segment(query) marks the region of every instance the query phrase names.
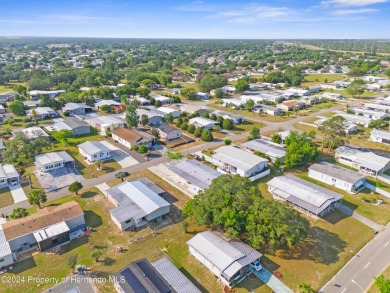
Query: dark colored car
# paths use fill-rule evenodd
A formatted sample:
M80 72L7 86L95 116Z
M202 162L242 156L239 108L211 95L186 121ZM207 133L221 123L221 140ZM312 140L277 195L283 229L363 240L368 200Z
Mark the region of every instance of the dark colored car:
M115 174L115 177L118 178L123 177L121 176L125 177L130 175L130 173L125 171L123 172L119 172Z

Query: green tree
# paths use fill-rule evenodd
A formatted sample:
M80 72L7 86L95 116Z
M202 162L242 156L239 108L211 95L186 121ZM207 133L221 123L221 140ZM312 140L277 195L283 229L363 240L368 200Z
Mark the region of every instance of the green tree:
M286 148L285 164L289 167L293 167L307 164L307 163L312 161L316 158L319 153L316 146L311 142L311 140L306 132L300 134L296 131L291 131L289 135L285 140Z
M202 141L209 142L213 141L213 136L210 130L204 129L201 134L200 138Z
M250 89L250 85L247 79L245 78L240 78L242 79L238 79L238 80L235 87L237 93L241 93Z
M212 120L216 121L217 119L217 118L216 114L212 113L209 118Z
M137 114L137 109L139 105L139 104L137 101L133 100L126 108L126 118L125 116L126 123L129 128L132 127L137 127L138 125L138 120L139 118Z
M327 147L329 151L329 149L335 149L345 144L345 140L346 136L345 127L346 121L344 117L340 116L335 116L330 119L324 122L319 129L323 135L324 137L322 144L323 144L323 147Z
M11 102L8 107L8 111L18 116L22 116L26 115L26 113L24 105L21 101L16 100L12 102Z
M73 132L69 130L63 129L59 131L53 133L53 135L57 140L61 142L63 146L67 145L68 144L68 140L69 138L73 138L74 136Z
M165 115L165 120L169 122L169 123L173 123L174 118L172 114L170 112L166 117Z
M158 100L156 100L154 104L155 107L157 108L162 106L162 102Z
M249 99L245 104L245 109L249 111L251 111L253 108L255 104L253 100L251 99Z
M71 254L73 255L69 255L67 258L67 262L68 266L72 269L76 266L78 258L78 255L76 254Z
M390 293L390 279L385 278L384 275L381 275L375 278L375 284L381 293Z
M180 127L181 130L186 131L188 127L188 124L184 122L184 123L181 124Z
M111 107L108 105L106 104L101 106L98 108L102 111L107 113L111 111Z
M31 191L27 198L29 204L38 206L39 209L41 209L43 202L44 204L47 200L47 197L45 192L42 190L38 190L36 189Z
M256 127L252 128L249 132L248 140L252 140L259 139L261 137L260 134L260 129Z
M225 130L229 130L233 129L234 126L233 121L232 119L225 119L223 122L222 126Z
M196 129L196 127L194 125L190 124L187 129L187 132L193 134L194 134L194 133Z
M215 88L215 97L219 98L220 99L224 98L225 97L225 93L224 92L221 88L217 88L216 90Z
M174 152L170 151L172 150L167 150L164 155L169 158L169 163L171 159L172 160L180 160L184 157L182 153L180 151Z
M148 116L145 114L144 113L141 117L141 125L145 126L149 124Z
M199 82L199 86L202 91L209 92L213 89L220 88L225 85L226 85L228 81L225 77L216 75L214 74L206 74Z
M92 251L91 256L91 258L95 260L95 262L99 262L99 259L102 254L102 252L103 251L99 250L95 249L97 250Z
M299 292L300 293L316 293L316 292L311 286L309 283L302 283L298 286Z
M198 138L200 138L202 134L202 128L199 127L198 126L194 132L194 136Z
M282 142L282 138L280 134L277 133L273 135L272 136L271 138L272 142L279 144L283 143Z
M146 145L142 144L138 149L138 151L140 154L144 154L148 152L148 147Z
M11 219L18 219L24 217L25 217L29 214L28 213L27 209L23 208L17 208L13 209L12 213L9 215Z
M83 186L80 182L76 181L74 182L70 185L68 189L71 193L75 192L77 196L78 194L78 193L83 187Z
M12 126L14 122L13 118L9 117L5 119L5 123L11 126Z
M346 92L352 96L354 98L363 94L365 90L364 84L362 84L358 82L356 80L350 84L346 89Z

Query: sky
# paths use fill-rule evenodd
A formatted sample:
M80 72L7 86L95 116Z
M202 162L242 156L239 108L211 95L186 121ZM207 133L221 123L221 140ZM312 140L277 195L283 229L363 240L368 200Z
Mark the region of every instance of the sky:
M341 38L358 39L376 38L383 39L390 38L390 0L274 0L256 1L234 0L195 0L191 1L179 0L76 0L0 0L1 15L0 20L0 36L53 36L76 37L147 38L184 38L207 39L297 39L301 38L320 39L337 39Z

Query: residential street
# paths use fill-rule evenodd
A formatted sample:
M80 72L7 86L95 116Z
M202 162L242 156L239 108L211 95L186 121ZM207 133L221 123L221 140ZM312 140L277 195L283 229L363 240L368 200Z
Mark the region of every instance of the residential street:
M322 293L348 293L365 292L369 288L375 277L379 275L384 269L390 265L390 227L388 226L380 233L359 252L351 252L355 255L348 264L339 271L320 291Z

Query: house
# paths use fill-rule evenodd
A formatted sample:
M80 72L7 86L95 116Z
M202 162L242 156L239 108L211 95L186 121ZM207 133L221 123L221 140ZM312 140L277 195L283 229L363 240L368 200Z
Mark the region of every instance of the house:
M263 172L267 169L268 160L264 158L255 155L233 146L222 146L214 151L213 159L221 163L221 164L217 170L223 173L237 174L243 177L251 177Z
M6 92L4 93L0 93L0 102L6 102L13 101L18 94L17 92Z
M222 88L221 86L221 90L225 93L229 94L233 94L237 91L236 90L235 86L223 86Z
M298 210L314 216L322 217L336 208L341 202L342 196L339 194L317 185L292 175L287 175L275 177L268 182L268 191L272 194L274 199L288 202Z
M19 175L17 171L13 165L9 164L3 164L5 165L0 165L0 188L6 186L8 186L8 184L13 185L17 185L15 184L19 183Z
M265 139L260 138L260 139L255 140L251 140L241 145L247 150L251 152L257 151L269 157L272 162L275 162L276 159L279 159L281 163L283 163L285 158L286 152L285 148L277 144Z
M359 171L359 172L373 176L377 176L384 172L390 168L390 158L383 156L377 154L371 151L367 150L358 149L345 146L341 146L335 150L335 157L336 161L343 164L351 167Z
M27 116L31 119L41 120L54 118L58 116L57 112L53 110L49 107L37 107L36 109L30 110L27 111ZM36 117L33 116L36 115Z
M111 219L122 231L132 228L139 228L147 224L152 221L161 221L164 215L168 214L170 211L170 204L159 195L164 193L165 191L160 188L161 192L159 194L154 191L138 180L136 181L127 181L108 189L106 192L107 197L113 202L116 207L110 210Z
M62 112L69 112L70 115L82 115L86 113L92 112L92 108L89 106L83 103L68 103L62 108Z
M138 148L140 145L145 145L149 148L151 147L154 142L154 138L153 136L142 131L137 129L117 128L112 133L112 137L113 139L131 150L134 146L135 144Z
M58 122L48 126L45 128L49 131L55 131L68 130L70 131L76 136L88 134L92 131L91 130L90 125L74 117L70 117L65 120L61 122Z
M87 123L96 128L103 134L104 134L108 131L112 131L117 128L124 127L125 123L124 119L117 115L106 115L104 116L96 116L89 120L86 120Z
M196 117L189 119L189 122L187 122L191 125L194 125L195 127L199 127L202 129L206 129L210 130L213 129L214 126L219 125L219 122L207 118L201 117Z
M99 141L87 141L83 143L78 145L79 153L83 156L85 160L91 163L98 161L105 160L111 158L111 149L106 146L106 145Z
M207 166L198 161L194 160L185 160L178 163L174 165L169 166L169 170L173 172L177 175L182 178L188 183L190 188L193 189L194 193L195 194L208 188L214 179L222 175L222 174L214 169Z
M359 108L352 108L351 111L355 113L354 114L375 120L380 119L385 119L388 117L387 113L378 111L371 110Z
M241 115L232 113L219 110L216 110L210 114L215 114L218 118L218 116L222 116L225 119L231 119L235 125L236 124L242 123L246 120L245 119L244 115Z
M259 261L262 256L263 255L248 245L236 239L228 240L225 239L211 231L205 231L197 234L187 242L190 254L196 258L202 265L207 268L224 284L230 287L244 279L250 272L250 264Z
M177 128L173 127L166 123L162 123L155 128L157 131L161 140L166 142L169 141L176 139L181 138L181 130Z
M148 110L142 109L137 109L136 112L139 119L139 124L141 124L142 116L145 115L147 116L149 125L157 125L161 123L163 118L164 114L159 113L155 111Z
M378 104L370 103L365 103L363 106L364 109L366 109L379 112L390 113L390 101L389 103L385 103L389 101L380 101L382 102L378 102Z
M300 109L305 105L304 102L296 100L290 100L288 101L284 101L281 103L277 105L277 108L281 109L281 110L286 112L289 111L293 111L295 108Z
M276 116L281 115L282 111L280 108L272 106L265 105L261 105L260 110L261 108L261 112L266 113L268 115Z
M308 106L318 104L320 101L320 97L317 95L312 95L314 96L309 96L301 97L299 101L303 103L304 103L304 105Z
M171 114L173 118L177 118L180 117L180 111L176 109L169 107L162 106L162 107L157 108L156 111L165 117L170 114Z
M361 125L367 128L371 123L373 120L373 119L365 117L352 114L348 114L344 112L340 111L336 111L336 114L333 116L339 116L343 117L348 121L355 124L360 125Z
M5 121L7 117L4 115L0 115L0 125L5 124Z
M170 91L172 95L180 95L181 89L179 88L172 88Z
M56 246L62 245L84 234L85 226L84 212L78 203L72 201L56 206L50 206L40 209L35 213L29 216L7 222L1 225L0 234L3 233L4 237L0 236L0 247L7 243L12 253L18 254L35 249L44 251ZM0 253L4 253L2 249Z
M371 141L378 142L384 144L390 144L390 132L385 131L376 129L374 129L369 133L371 134L370 139Z
M242 100L236 99L221 99L222 105L222 106L227 107L233 106L234 107L239 108L243 106L244 106L244 102Z
M6 113L6 110L3 105L0 104L0 114Z
M349 134L357 132L358 128L359 127L355 124L349 121L344 121L344 132L345 130L346 134ZM317 127L321 127L325 122L329 120L329 118L323 118L316 120L314 123Z
M95 108L99 109L103 106L109 106L110 108L112 107L121 105L122 104L113 100L100 100L99 102L95 103Z
M168 104L173 103L173 99L165 96L159 95L152 95L152 97L155 101L159 101L163 104Z
M10 266L14 263L14 257L9 244L6 239L4 234L3 229L0 224L0 269L9 267Z
M326 92L320 95L321 96L324 98L336 101L341 100L345 100L344 96L342 94L336 93L332 93Z
M319 162L321 163L316 163L310 166L308 174L309 177L333 186L351 193L356 193L362 189L365 185L365 180L366 176L359 173L343 167L326 162Z
M187 293L200 293L201 291L171 262L165 257L164 257L152 263L151 263L145 258L132 262L114 274L114 287L118 293L158 292Z
M58 97L61 93L65 93L67 91L63 90L54 90L50 91L42 90L31 90L33 91L29 91L29 93L30 99L35 100L39 99L39 96L43 95L47 95L52 98Z
M199 100L206 100L210 98L210 95L206 93L201 92L197 92L196 95L196 99Z
M74 169L75 167L75 161L68 153L64 151L59 151L61 152L54 152L42 154L35 156L35 164L37 171L44 172L48 172L63 168L70 168Z
M207 112L207 109L203 107L192 104L181 104L180 106L180 110L181 112L185 112L189 114L196 114L201 115Z
M25 101L23 102L24 106L31 109L39 107L41 103L41 100L37 100L39 101Z
M4 150L6 150L6 148L2 139L0 137L0 157L2 153Z
M21 132L23 132L26 137L30 139L34 139L40 137L49 137L49 134L47 133L41 128L37 126L32 126L34 127L29 127L25 129L21 130Z
M82 273L78 273L63 279L58 283L44 291L41 293L65 293L63 292L72 293L99 293L96 289L95 285L91 280L89 275L83 274L84 272Z

